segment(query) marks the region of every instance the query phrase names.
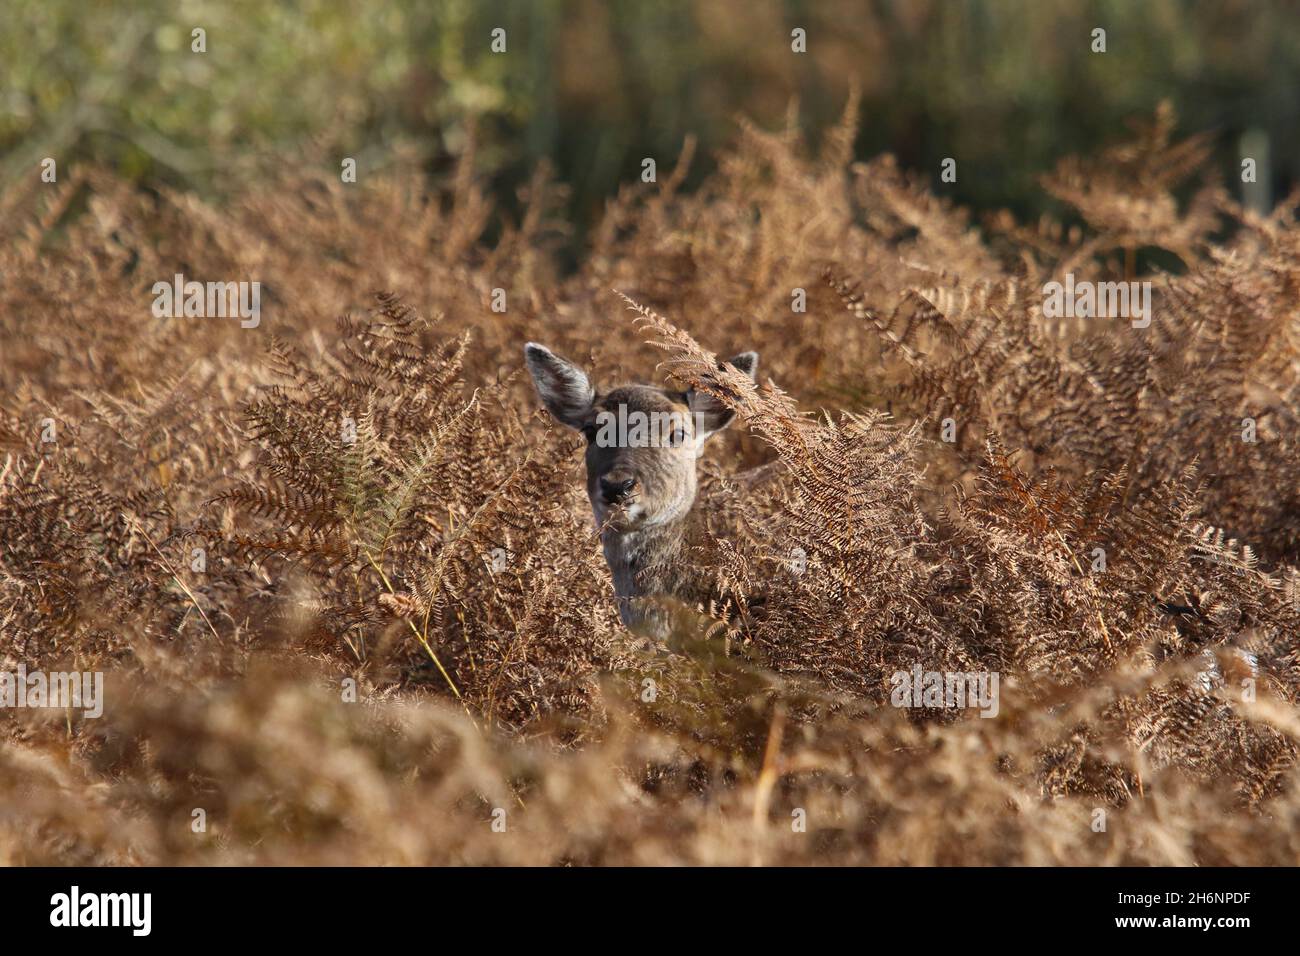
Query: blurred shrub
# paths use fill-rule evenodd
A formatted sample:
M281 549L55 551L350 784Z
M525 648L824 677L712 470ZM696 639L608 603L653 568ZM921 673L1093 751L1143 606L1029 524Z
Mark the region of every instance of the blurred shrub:
M1239 137L1249 131L1273 153L1271 192L1299 180L1295 85L1276 81L1300 69L1300 14L1295 5L1267 0L1151 0L1147 2L1020 0L824 0L655 0L617 5L591 0L396 1L376 10L314 0L288 7L244 1L85 5L71 0L7 0L1 40L0 182L31 174L43 156L108 160L132 178L212 189L227 174L256 175L258 165L291 153L335 169L341 156L357 156L362 176L386 164L403 143L435 173L463 151L472 126L481 142L476 159L509 209L540 158L547 158L572 189L570 213L582 229L648 156L669 164L692 133L708 158L733 132L738 113L772 125L798 100L803 128L817 132L839 114L852 81L861 85L866 121L856 143L859 156L890 152L934 177L944 156L959 159L958 181L940 190L974 206L1009 205L1023 215L1041 210L1034 179L1066 153L1090 151L1122 133L1122 121L1169 97L1188 128L1216 130L1220 170L1236 169ZM507 30L507 53L492 54L489 35L496 26ZM808 54L791 53L790 30L807 30ZM206 29L207 54L191 54L191 30ZM1092 53L1091 30L1107 30L1107 53Z

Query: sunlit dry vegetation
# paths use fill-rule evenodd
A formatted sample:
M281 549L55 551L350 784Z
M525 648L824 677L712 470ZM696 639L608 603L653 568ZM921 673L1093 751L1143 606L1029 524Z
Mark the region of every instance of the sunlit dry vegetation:
M398 171L351 186L301 163L217 207L189 193L144 190L91 167L4 196L0 253L0 632L5 666L106 672L105 716L7 710L0 719L0 859L7 863L521 863L1294 864L1300 856L1296 756L1300 725L1300 444L1300 236L1291 199L1266 219L1240 208L1203 169L1204 143L1178 139L1165 109L1111 149L1043 171L1042 187L1059 200L1062 222L971 221L886 158L852 163L855 104L815 151L790 127L772 133L745 124L700 190L680 189L692 156L612 200L573 274L555 265L559 187L539 170L515 222L495 212L468 159L445 183ZM699 606L705 623L667 647L648 647L621 628L582 485L581 440L540 412L521 362L526 340L539 340L593 368L599 382L672 380L706 390L737 410L737 421L702 461L700 579L731 600ZM998 716L890 706L890 674L914 667L1001 674ZM1044 317L1042 285L1064 277L1153 282L1153 323ZM152 316L152 283L185 277L262 282L262 322ZM763 356L758 385L715 361L745 348Z

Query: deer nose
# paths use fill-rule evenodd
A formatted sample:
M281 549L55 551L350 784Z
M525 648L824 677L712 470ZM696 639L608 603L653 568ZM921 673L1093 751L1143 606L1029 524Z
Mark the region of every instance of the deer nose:
M602 497L606 503L613 504L623 501L629 496L636 482L635 477L624 477L620 475L601 476L599 483Z

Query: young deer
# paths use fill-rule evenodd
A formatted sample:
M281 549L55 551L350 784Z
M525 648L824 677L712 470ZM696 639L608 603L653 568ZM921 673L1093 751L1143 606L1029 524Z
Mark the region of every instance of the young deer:
M705 441L728 424L735 414L709 395L693 390L678 392L645 385L624 385L598 395L583 370L537 343L525 345L526 363L544 407L560 422L586 435L587 491L613 581L622 623L639 633L664 639L672 627L672 604L698 591L698 575L682 557L689 516L696 497L696 463ZM757 370L758 353L746 352L729 359L730 364L753 379Z

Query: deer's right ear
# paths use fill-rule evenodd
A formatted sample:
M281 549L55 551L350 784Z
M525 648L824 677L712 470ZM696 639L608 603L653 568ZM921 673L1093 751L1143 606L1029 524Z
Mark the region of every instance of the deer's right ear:
M556 355L540 344L530 342L525 345L526 363L543 404L558 421L575 429L581 429L586 423L594 398L594 391L585 373L574 364Z

